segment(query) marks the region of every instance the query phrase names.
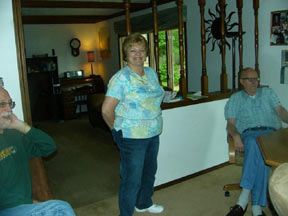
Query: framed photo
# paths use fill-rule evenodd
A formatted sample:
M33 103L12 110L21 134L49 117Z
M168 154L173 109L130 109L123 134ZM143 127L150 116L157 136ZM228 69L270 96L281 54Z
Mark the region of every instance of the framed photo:
M288 45L288 10L285 10L281 11L277 11L271 12L271 30L270 41L270 45Z
M100 54L102 59L106 59L110 57L110 37L109 28L105 27L99 30L99 42Z

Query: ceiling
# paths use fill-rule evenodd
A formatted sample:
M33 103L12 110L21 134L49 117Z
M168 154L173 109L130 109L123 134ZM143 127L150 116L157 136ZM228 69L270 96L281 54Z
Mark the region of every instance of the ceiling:
M96 23L119 16L125 15L125 0L58 0L21 0L22 14L22 18L23 24L61 24L84 23ZM130 0L130 13L137 11L145 9L151 7L151 0ZM165 4L174 0L157 0L157 5Z

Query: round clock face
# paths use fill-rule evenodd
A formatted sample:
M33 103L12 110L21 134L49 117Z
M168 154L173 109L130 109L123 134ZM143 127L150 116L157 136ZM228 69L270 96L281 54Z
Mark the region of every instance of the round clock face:
M81 43L79 39L75 38L73 38L70 42L70 44L71 48L78 49L81 45Z

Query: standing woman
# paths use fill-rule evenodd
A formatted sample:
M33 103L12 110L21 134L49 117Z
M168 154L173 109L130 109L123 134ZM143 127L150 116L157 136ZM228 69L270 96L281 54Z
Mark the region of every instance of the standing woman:
M135 33L128 36L124 41L122 50L124 59L128 64L121 69L111 78L102 108L102 114L105 121L112 131L113 137L120 151L121 162L120 163L120 169L121 179L119 189L119 200L120 216L133 216L134 208L138 212L142 212L159 213L163 211L163 207L152 203L153 189L157 167L157 158L159 146L159 135L162 130L162 116L160 107L164 94L164 90L159 84L157 75L155 71L148 67L144 67L144 62L149 52L147 40L139 33Z

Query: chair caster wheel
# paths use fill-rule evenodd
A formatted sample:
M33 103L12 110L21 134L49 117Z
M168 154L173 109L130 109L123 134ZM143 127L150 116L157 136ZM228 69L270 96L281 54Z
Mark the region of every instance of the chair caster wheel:
M225 197L229 197L230 196L230 192L229 191L225 191Z

